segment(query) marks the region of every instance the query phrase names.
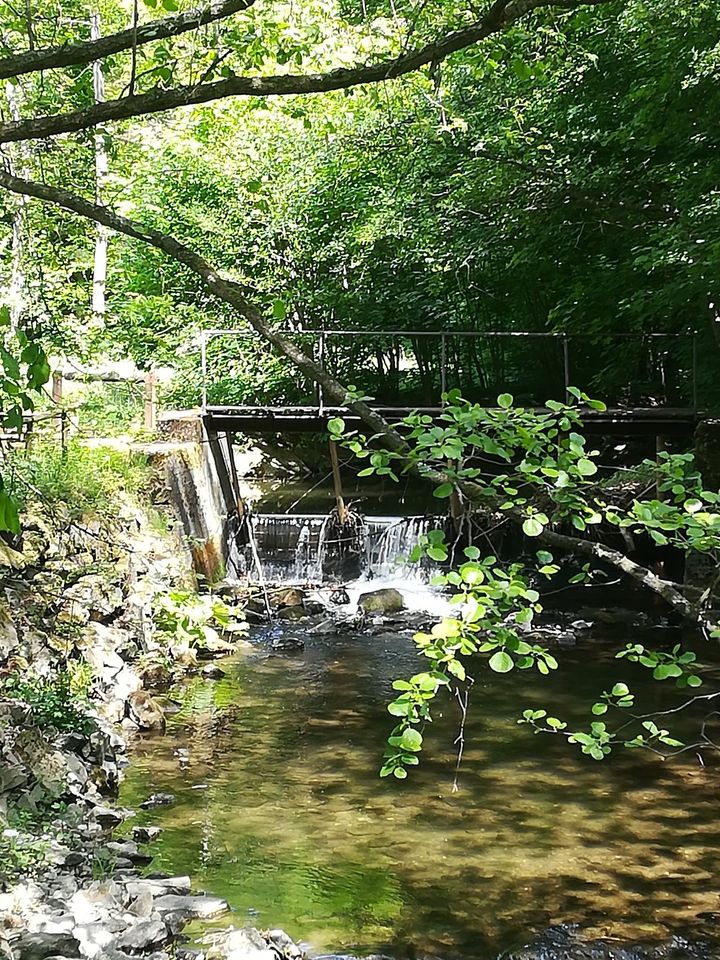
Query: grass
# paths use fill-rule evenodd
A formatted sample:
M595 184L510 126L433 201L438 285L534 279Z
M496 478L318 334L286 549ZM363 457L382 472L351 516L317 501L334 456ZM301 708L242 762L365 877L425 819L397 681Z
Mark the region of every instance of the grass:
M112 514L118 490L138 498L147 489L150 475L146 460L142 455L105 446L88 447L76 440L71 440L63 450L58 442L44 441L34 444L29 451L14 451L8 457L2 471L4 480L9 492L22 507L31 497L38 497L50 504L65 504L73 518L89 513Z

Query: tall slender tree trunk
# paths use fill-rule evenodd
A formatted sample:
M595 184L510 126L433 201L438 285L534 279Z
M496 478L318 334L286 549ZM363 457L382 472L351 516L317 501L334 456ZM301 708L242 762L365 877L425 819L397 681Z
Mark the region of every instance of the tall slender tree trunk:
M106 295L108 231L104 225L98 223L97 227L94 260L92 299L92 309L94 322L99 328L104 325L106 309ZM104 192L109 168L105 137L105 132L102 126L97 126L94 136L95 160L95 188L96 202L100 205L104 205ZM96 60L93 64L93 84L95 101L99 104L104 102L104 79L101 60ZM91 39L98 40L101 35L99 13L95 12L91 16Z
M7 289L7 305L10 312L11 326L14 330L19 325L27 305L27 282L25 272L24 239L25 219L28 202L28 197L20 197L13 216L12 227L11 268L9 283ZM29 151L27 144L10 145L7 157L7 161L10 171L26 179L30 177ZM5 94L11 119L18 122L21 118L21 92L19 86L8 79L5 86Z

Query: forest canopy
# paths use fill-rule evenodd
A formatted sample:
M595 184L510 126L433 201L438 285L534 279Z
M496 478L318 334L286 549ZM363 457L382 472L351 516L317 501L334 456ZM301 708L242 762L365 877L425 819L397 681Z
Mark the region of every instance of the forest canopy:
M0 140L46 132L45 119L77 131L5 143L5 161L16 174L92 198L97 196L97 137L108 152L101 202L183 241L244 288L260 308L286 326L394 330L556 331L573 335L573 379L599 395L622 398L632 388L641 399L687 402L693 361L704 401L713 400L720 242L716 123L719 104L720 16L716 3L673 0L515 5L303 3L148 4L63 2L1 14L5 108ZM110 239L105 316L92 315L94 225L47 205L22 202L6 193L2 252L8 285L19 241L23 243L23 319L51 345L72 355L129 354L142 364L187 363L177 403L198 402L196 358L181 359L198 329L238 325L237 316L203 290L196 277L156 251L120 236ZM496 340L456 357L481 398L495 393L510 378L518 396L544 393L561 359L553 340L526 347ZM257 370L254 381L218 383L229 399L297 399L296 376L288 365L276 361ZM242 78L281 78L327 77L345 88L313 95L221 96ZM126 46L99 59L106 106L142 100L137 116L96 127L97 98L88 50L94 16L102 42ZM392 366L393 343L383 339L337 352L338 376L364 360L381 374ZM172 102L178 90L216 85L219 100L170 112L142 114L148 97ZM398 78L389 64L431 46L430 59ZM383 63L382 80L353 86L353 76ZM682 334L674 339L622 342L618 334ZM184 31L163 37L156 24L181 24ZM492 29L488 21L503 14L509 22ZM462 47L445 58L441 45ZM695 360L689 332L698 331Z

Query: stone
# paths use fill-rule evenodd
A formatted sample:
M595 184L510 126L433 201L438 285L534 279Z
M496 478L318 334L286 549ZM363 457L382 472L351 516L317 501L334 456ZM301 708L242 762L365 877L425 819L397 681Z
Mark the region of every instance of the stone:
M127 700L127 715L141 730L152 731L164 731L166 724L164 712L158 703L145 690L138 690L130 694Z
M163 922L157 919L149 919L140 921L127 929L114 940L114 948L135 952L148 950L153 947L165 944L169 938L167 927Z
M308 615L304 607L301 603L300 605L286 606L278 610L278 614L277 615L279 619L289 621L296 621L302 619Z
M152 809L161 806L166 806L174 803L176 798L173 794L159 792L150 795L146 800L139 804L140 808L145 809Z
M278 609L289 607L303 606L306 596L305 591L299 588L291 587L281 591L275 595L274 600L275 604Z
M60 955L72 958L80 957L80 943L73 934L36 932L24 934L12 944L18 960L47 960L54 956Z
M139 896L143 891L149 891L155 896L161 896L170 894L183 895L189 894L191 890L191 880L187 875L178 877L158 878L141 878L127 882L125 889L128 895L135 898Z
M169 894L155 898L154 903L154 908L163 918L166 913L178 913L188 918L208 918L216 916L229 910L228 903L220 898L206 895L195 895L185 896Z
M300 651L304 649L305 645L304 641L300 638L286 635L287 636L281 636L273 640L271 646L274 651Z
M358 602L359 607L365 614L379 614L384 615L402 611L405 607L404 599L400 591L394 588L382 588L377 590L365 593L360 596Z
M205 678L212 679L221 679L227 676L226 672L221 668L212 664L205 665L202 670L202 674Z
M346 605L350 603L350 597L347 591L344 587L338 587L331 592L329 599L334 605Z
M258 930L254 928L246 928L238 930L231 930L221 937L216 939L213 945L207 952L208 959L213 958L220 960L278 960L277 951L271 948Z
M137 843L144 844L151 843L160 836L162 829L156 826L134 826L131 832L133 840Z

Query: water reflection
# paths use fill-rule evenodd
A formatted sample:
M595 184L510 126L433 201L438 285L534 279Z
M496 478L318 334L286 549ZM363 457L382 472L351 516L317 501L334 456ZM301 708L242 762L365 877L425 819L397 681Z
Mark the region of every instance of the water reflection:
M700 912L720 909L720 881L715 870L720 839L717 772L689 761L669 764L633 752L600 765L555 740L534 736L514 722L524 706L550 706L558 715L580 718L596 693L621 678L643 685L644 708L651 709L663 694L640 667L618 665L609 652L618 639L593 633L582 650L563 654L560 673L552 678L480 675L473 690L465 756L457 794L452 791L457 713L447 702L429 735L425 761L406 783L378 781L377 767L388 720L385 708L393 678L418 669L411 641L398 635L308 636L304 654L271 657L262 646L235 662L225 681L189 680L182 710L174 719L167 736L139 742L121 800L132 806L157 789L177 794L177 803L148 817L164 827L155 867L192 874L199 884L230 901L241 922L249 916L260 925L280 926L319 950L386 950L491 957L551 923L578 922L595 934L639 936L681 929Z

